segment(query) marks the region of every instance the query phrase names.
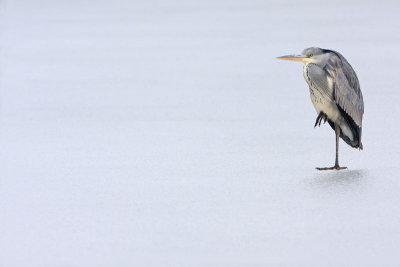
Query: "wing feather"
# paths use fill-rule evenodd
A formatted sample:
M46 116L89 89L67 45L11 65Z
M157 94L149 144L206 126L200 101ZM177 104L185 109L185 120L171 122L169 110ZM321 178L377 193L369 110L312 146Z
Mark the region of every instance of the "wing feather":
M335 55L330 58L325 68L326 72L331 76L333 80L334 90L333 94L335 102L351 117L358 127L362 128L362 119L364 111L363 97L360 88L359 82L356 74L351 66L344 57L337 52L332 51Z

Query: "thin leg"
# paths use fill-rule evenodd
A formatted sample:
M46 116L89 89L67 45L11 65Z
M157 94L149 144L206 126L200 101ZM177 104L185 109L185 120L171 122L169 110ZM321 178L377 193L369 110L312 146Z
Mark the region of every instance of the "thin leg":
M336 152L335 163L334 167L339 167L339 156L338 158L339 150L339 144L340 130L339 126L335 125L336 142Z
M335 165L332 167L318 168L318 167L315 169L320 170L338 170L347 169L347 167L340 167L339 164L339 156L338 158L339 150L339 142L340 132L340 128L339 126L335 124L335 128L336 142L336 150Z

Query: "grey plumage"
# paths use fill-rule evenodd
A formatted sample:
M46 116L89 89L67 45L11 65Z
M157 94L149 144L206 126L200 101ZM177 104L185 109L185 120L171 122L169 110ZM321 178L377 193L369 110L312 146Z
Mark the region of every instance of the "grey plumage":
M313 47L303 50L302 55L294 56L288 56L278 57L281 59L299 61L304 63L303 74L306 81L309 86L311 100L318 114L318 117L315 126L320 124L322 119L327 120L330 125L335 131L337 136L336 147L337 151L336 156L335 167L322 169L340 169L338 162L338 137L342 138L346 143L355 148L364 149L361 141L362 131L362 122L364 111L363 97L358 79L356 74L352 67L344 57L338 52L331 50Z

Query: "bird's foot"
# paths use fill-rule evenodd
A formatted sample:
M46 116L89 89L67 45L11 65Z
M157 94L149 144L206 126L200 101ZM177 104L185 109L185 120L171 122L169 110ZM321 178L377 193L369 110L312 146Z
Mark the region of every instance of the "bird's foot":
M326 114L325 113L321 111L317 117L316 120L314 127L314 129L317 125L320 126L323 119L324 123L326 122L328 118Z
M338 165L336 165L332 167L323 167L322 168L320 167L315 168L318 170L340 170L347 169L347 167L341 167Z

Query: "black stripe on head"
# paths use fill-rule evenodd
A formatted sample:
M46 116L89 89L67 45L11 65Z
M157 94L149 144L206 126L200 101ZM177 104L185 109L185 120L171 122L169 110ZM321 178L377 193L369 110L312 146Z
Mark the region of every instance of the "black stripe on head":
M328 49L322 49L322 52L325 53L335 53L335 51Z

